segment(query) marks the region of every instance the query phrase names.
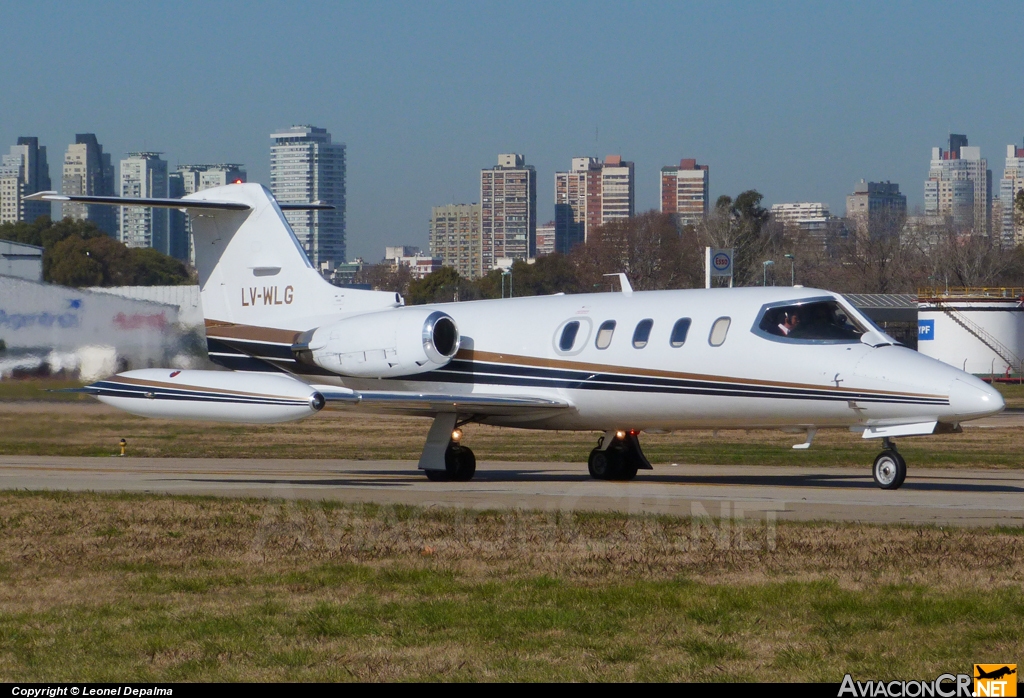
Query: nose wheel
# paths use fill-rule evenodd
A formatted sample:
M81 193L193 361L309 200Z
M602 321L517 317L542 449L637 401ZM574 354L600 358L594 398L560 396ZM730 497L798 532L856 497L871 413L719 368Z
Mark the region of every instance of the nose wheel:
M886 443L886 449L875 458L872 472L874 481L880 488L890 490L898 489L903 483L906 477L907 470L906 463L902 456L898 453L893 445Z

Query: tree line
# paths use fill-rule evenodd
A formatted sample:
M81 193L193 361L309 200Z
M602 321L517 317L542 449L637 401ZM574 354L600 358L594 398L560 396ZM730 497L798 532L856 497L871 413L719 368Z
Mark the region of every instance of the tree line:
M40 217L34 222L7 223L0 225L0 239L43 247L43 281L71 287L105 286L154 285L181 285L195 282L185 264L152 248L130 248L103 232L92 222L73 219L66 219L54 222L47 217Z
M789 285L794 277L797 284L845 293L914 293L918 288L932 286L1024 286L1024 246L1003 248L994 236L974 235L955 227L949 220L911 226L903 214L880 215L872 219L870 231L839 226L815 232L802 231L773 220L761 203L763 196L754 189L733 197L720 196L706 220L698 225L679 226L674 215L651 211L600 226L567 255L553 254L537 258L532 264L517 260L504 284L500 269L472 282L448 267L415 281L408 267L383 264L364 267L355 280L377 289L402 292L409 304L493 298L509 295L509 285L515 296L590 292L617 288L617 281L605 275L625 272L634 290L650 290L704 287L704 247L734 248L734 286ZM1015 214L1024 221L1024 192L1017 196Z

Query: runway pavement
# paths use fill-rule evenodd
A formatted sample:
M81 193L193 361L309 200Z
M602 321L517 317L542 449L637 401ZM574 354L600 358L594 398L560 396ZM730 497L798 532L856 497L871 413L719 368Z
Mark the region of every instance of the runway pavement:
M475 479L467 483L429 483L412 461L356 461L342 460L75 458L39 456L0 456L0 489L135 492L414 504L424 506L558 510L591 510L758 518L774 517L780 520L829 520L971 526L1024 525L1024 470L912 469L900 491L883 491L874 486L869 469L691 465L659 466L628 483L592 481L584 465L575 463L480 462Z

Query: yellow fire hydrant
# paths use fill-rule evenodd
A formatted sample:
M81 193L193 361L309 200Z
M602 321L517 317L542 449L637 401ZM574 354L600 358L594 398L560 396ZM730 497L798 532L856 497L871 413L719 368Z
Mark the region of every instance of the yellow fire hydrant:
M120 456L125 456L125 452L127 444L127 441L123 438L122 438L119 443L120 447Z

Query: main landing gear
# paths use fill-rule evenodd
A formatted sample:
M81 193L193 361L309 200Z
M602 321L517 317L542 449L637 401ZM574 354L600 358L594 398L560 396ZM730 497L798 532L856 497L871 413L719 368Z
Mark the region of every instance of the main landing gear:
M476 468L476 462L475 455L471 449L460 444L457 440L452 440L446 449L444 457L445 461L445 470L425 470L427 478L432 481L447 481L464 482L469 481L473 478Z
M639 469L653 469L641 449L636 431L625 431L609 432L599 438L597 447L591 451L588 461L588 469L592 477L601 480L629 481L635 477Z
M472 450L461 444L462 434L460 426L466 422L458 422L455 413L443 413L436 416L429 432L418 466L430 481L465 482L473 478L476 468L476 459Z
M875 459L872 472L875 483L882 489L893 490L898 489L903 483L906 477L907 469L905 461L889 438L884 438L883 443L884 450Z

